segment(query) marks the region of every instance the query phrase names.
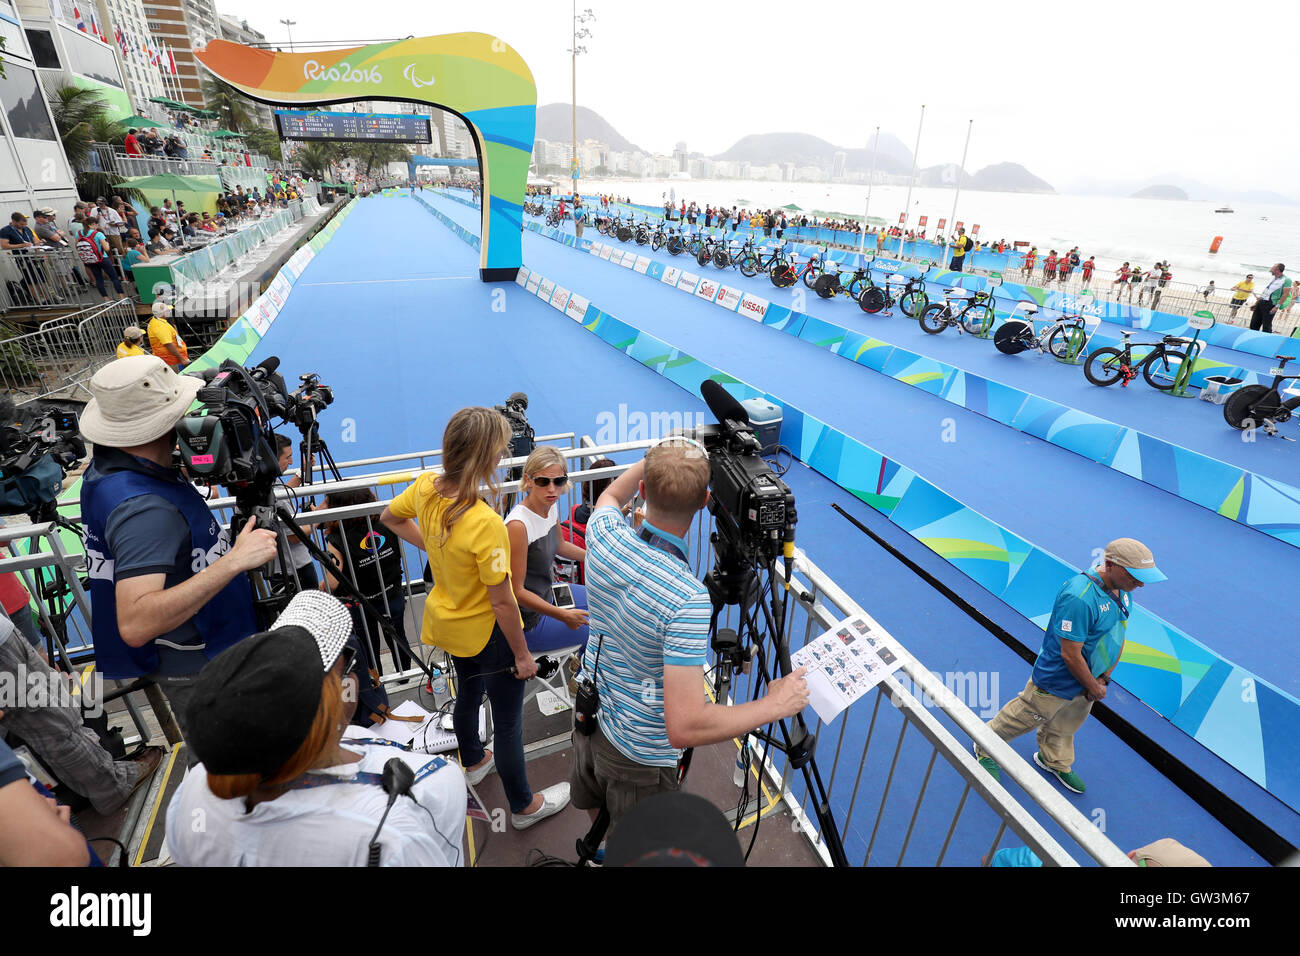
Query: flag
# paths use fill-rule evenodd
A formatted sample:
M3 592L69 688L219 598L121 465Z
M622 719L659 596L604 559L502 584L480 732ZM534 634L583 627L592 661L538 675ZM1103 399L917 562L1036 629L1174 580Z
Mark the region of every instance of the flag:
M73 13L77 29L83 32L88 32L78 7L74 3L74 9Z
M176 75L177 73L176 65L173 51L168 46L168 58L171 75Z

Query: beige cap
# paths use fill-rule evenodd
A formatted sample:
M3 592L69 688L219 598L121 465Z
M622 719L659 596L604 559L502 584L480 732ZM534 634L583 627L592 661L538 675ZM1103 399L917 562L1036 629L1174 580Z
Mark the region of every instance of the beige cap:
M1132 852L1136 860L1146 859L1148 866L1171 867L1211 867L1210 863L1197 853L1171 838L1163 838Z
M152 305L151 310L153 317L166 317L174 311L174 307L166 302L156 301Z
M142 339L144 334L143 330L135 326L129 326L124 328L123 333L124 340L131 341Z
M1130 538L1120 538L1112 541L1105 547L1104 559L1124 567L1135 578L1144 583L1152 583L1167 580L1166 575L1157 568L1152 551L1138 540Z
M140 355L118 359L103 366L91 379L89 388L93 396L80 418L81 433L94 444L112 447L129 447L144 444L166 435L187 412L197 393L204 385L202 379L177 374L157 356Z

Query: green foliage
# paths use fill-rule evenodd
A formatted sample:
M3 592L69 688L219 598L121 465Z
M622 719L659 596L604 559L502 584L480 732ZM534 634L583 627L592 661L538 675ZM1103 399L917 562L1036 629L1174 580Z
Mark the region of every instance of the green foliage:
M18 330L0 323L0 375L10 382L16 384L26 384L39 380L40 370L23 352L17 344L7 340L21 334Z
M250 126L250 101L228 84L213 76L206 76L201 83L206 108L218 112L218 120L221 126L234 132L243 132L242 127Z
M68 160L74 169L81 169L86 166L91 144L95 137L93 131L95 124L107 121L106 113L109 107L97 90L70 85L60 85L50 92L49 105Z
M356 142L340 144L342 155L356 159L360 163L364 163L366 175L370 175L375 167L383 167L392 162L407 162L411 155L403 145L393 142Z
M260 153L277 162L281 162L283 159L280 136L272 130L264 127L257 127L246 131L245 140L250 150Z
M301 148L293 155L293 159L307 172L317 178L324 178L328 176L331 163L339 160L339 144L312 142Z

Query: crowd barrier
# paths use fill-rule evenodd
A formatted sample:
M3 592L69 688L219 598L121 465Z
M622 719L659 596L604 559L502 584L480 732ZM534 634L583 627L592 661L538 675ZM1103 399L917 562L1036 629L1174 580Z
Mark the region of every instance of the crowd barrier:
M253 249L303 218L302 201L295 201L269 217L246 226L233 234L216 240L200 249L185 255L167 264L183 294L186 283L199 283L214 277Z
M133 301L124 298L44 322L37 330L0 340L0 389L21 404L29 400L56 396L70 398L83 391L90 397L85 384L101 366L114 358L124 328L138 322Z
M516 282L620 351L695 395L706 377L723 383L737 399L761 397L783 408L782 441L798 459L865 502L1028 619L1044 628L1060 583L1080 570L968 507L915 472L788 403L703 362L601 310L582 295L524 267ZM1138 606L1129 622L1125 654L1114 675L1117 683L1293 809L1300 809L1300 766L1294 758L1294 741L1300 738L1300 700L1235 664L1149 611ZM963 373L946 376L915 354L888 345L877 350L883 373L951 384L969 392L976 411L982 389L989 417L1021 419L1029 430L1037 410L1050 411L1025 397L1004 393L1000 384ZM620 255L619 265L650 276L657 265L661 283L672 271L675 288L711 301L718 300L718 287L709 295L700 294L701 276L669 269L641 255ZM747 314L774 325L791 321L791 310L752 298ZM587 250L594 243L555 230L554 238ZM748 293L724 295L721 306L739 311ZM1098 431L1093 432L1079 447L1096 451ZM1047 427L1041 434L1064 435L1065 429ZM861 342L844 350L854 354L866 341ZM907 370L920 360L921 372Z

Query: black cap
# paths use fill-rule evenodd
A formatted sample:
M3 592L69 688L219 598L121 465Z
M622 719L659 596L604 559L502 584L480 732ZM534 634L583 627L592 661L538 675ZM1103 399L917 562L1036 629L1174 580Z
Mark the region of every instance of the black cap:
M302 626L289 626L253 635L218 655L202 669L188 707L187 741L209 773L274 775L301 746L311 727L320 704L323 673L318 641Z
M745 863L736 835L724 814L711 802L694 794L672 792L658 794L638 803L623 816L608 838L605 867L743 867Z

